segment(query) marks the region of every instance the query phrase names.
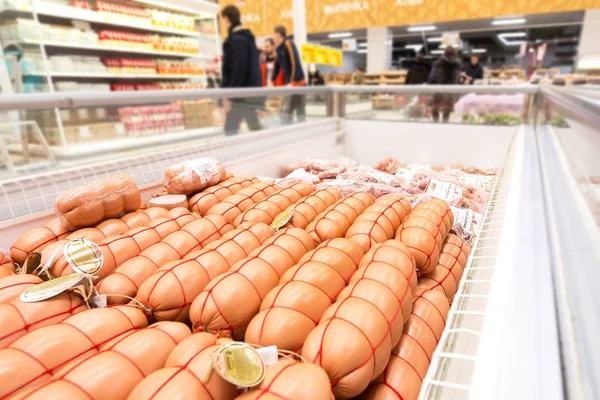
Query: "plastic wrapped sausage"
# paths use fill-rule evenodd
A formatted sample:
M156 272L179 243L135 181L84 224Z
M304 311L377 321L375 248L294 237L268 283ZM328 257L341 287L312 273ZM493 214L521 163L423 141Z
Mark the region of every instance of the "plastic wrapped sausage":
M319 190L304 198L288 208L294 208L294 212L288 225L300 228L305 229L308 225L311 222L322 212L337 201L341 199L342 195L340 191L334 188Z
M342 398L350 398L358 395L385 369L392 350L400 339L404 322L403 307L404 303L412 298L409 282L401 272L400 266L395 267L382 262L371 261L358 269L353 275L348 286L340 293L335 303L326 310L316 328L309 333L302 350L303 358L320 366L328 373L335 396ZM406 263L405 259L401 259L399 263Z
M103 265L94 275L101 279L112 273L115 269L126 261L138 255L146 248L160 241L169 234L178 230L187 223L196 220L196 216L192 215L187 209L179 208L168 212L169 217L156 219L143 227L135 228L120 235L110 237L104 240L98 246L103 256ZM51 264L50 271L53 277L65 276L75 272L67 261L58 247L63 246L65 242L58 242L46 247L42 252L42 264L48 263L58 250L55 259Z
M369 400L417 400L422 383L427 372L434 349L444 329L445 322L449 309L448 302L444 295L439 292L431 291L424 293L418 291L414 303L412 313L406 325L400 342L394 349L385 371L377 380L373 382L361 398Z
M127 175L120 174L109 178L71 189L57 198L55 202L55 211L65 228L72 230L95 225L103 220L116 217L124 212L135 211L141 207L141 195L134 181Z
M216 185L227 178L227 174L222 164L217 160L209 158L198 158L200 159L189 160L169 167L165 172L164 191L168 194L182 194L191 195L199 192L210 186Z
M389 240L382 244L377 244L372 247L371 248L360 261L359 268L375 261L391 265L401 270L408 281L411 289L414 294L418 284L414 258L406 246L395 240Z
M293 400L333 400L329 380L327 375L323 370L314 364L295 361L287 359L282 359L277 362L267 367L266 376L261 384L236 398L238 400L280 399Z
M72 232L70 230L63 226L59 218L53 218L42 227L29 230L18 238L10 249L10 254L15 263L22 264L25 260L27 255L33 252L40 252L46 247L52 243L65 238Z
M376 243L382 243L389 239L393 239L396 232L402 223L412 210L410 203L404 197L397 195L388 195L378 199L375 203L370 206L355 220L346 233L345 237L353 240L360 244L366 252Z
M136 299L146 306L151 314L151 318L156 321L169 320L184 322L189 321L189 308L193 300L203 290L210 280L221 274L226 272L237 262L246 257L255 249L260 246L273 235L273 231L265 224L260 223L252 226L243 225L239 228L228 232L219 240L210 243L201 250L189 254L181 260L170 262L164 265L142 283L137 293Z
M338 238L324 242L301 259L299 264L286 271L280 280L279 285L269 292L261 304L260 311L251 321L245 335L246 342L263 346L277 345L278 348L299 352L309 332L314 328L325 311L335 300L348 283L351 277L357 271L359 262L364 255L364 250L354 241L342 238Z
M34 275L26 274L21 274L4 277L0 279L0 304L6 304L19 297L21 293L28 289L31 286L41 283L42 279Z
M178 343L190 336L189 328L183 324L176 322L161 322L135 332L111 343L106 349L71 363L64 368L49 381L41 385L23 392L14 398L19 399L38 400L61 399L85 399L106 400L125 399L138 383L151 373L163 367L168 356Z
M261 182L257 182L233 195L229 196L219 203L214 205L207 211L206 215L219 215L223 216L231 223L242 213L248 208L257 202L262 200L269 195L277 190L279 188L273 183Z
M190 309L190 317L195 331L218 332L222 331L231 332L234 339L241 339L249 322L259 311L261 303L269 291L277 285L283 273L297 263L303 255L314 248L312 240L306 231L293 227L282 230L275 236L267 240L264 245L253 251L250 256L238 262L229 271L214 278L194 300Z
M251 206L234 220L233 225L236 227L245 222L254 223L262 222L270 225L276 217L287 208L293 204L314 191L313 186L308 184L299 183L285 188L279 189L259 202Z
M414 210L404 222L396 234L396 238L407 246L415 258L417 270L419 274L427 274L434 271L439 261L439 257L442 245L453 223L453 215L449 206L442 200L436 199L432 199L416 206Z
M221 216L205 216L207 217L195 220L185 225L181 229L170 234L159 242L147 248L137 256L125 262L104 279L97 286L98 293L107 294L109 304L124 304L128 302L130 297L135 297L141 284L162 266L169 262L180 259L193 251L201 248L212 241L220 239L223 234L234 228Z
M306 228L312 237L316 244L318 244L326 240L344 236L352 224L365 209L374 203L374 198L369 194L362 192L357 192L340 200L318 215Z
M90 309L70 317L58 324L47 326L26 334L12 343L6 348L0 351L0 398L4 398L15 394L22 390L42 384L51 379L55 373L59 372L61 367L82 357L88 357L103 349L110 341L131 333L137 329L147 327L147 321L143 313L136 308L125 306L118 307Z
M222 201L229 196L233 195L245 188L260 181L256 177L248 175L245 176L233 177L226 180L217 185L208 188L190 198L189 203L189 209L192 211L204 216L211 207Z
M210 373L212 353L220 347L217 343L217 339L214 335L207 333L196 333L179 343L170 354L166 362L165 368L160 369L148 376L136 386L129 396L127 400L177 400L206 399L231 400L236 397L238 390L234 385L226 381L214 371Z
M62 293L50 299L38 302L26 303L17 298L6 304L0 304L0 340L0 349L4 348L27 333L48 325L56 324L73 315L88 309L79 297L70 293Z

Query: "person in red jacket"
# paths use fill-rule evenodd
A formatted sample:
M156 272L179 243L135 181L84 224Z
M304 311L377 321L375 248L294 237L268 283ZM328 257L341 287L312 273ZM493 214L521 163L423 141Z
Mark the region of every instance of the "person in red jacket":
M281 72L276 78L274 82L271 82L271 78L273 74L275 67L277 57L275 50L275 41L271 38L267 38L264 43L263 52L261 53L260 60L261 69L263 82L263 86L284 86L283 73Z

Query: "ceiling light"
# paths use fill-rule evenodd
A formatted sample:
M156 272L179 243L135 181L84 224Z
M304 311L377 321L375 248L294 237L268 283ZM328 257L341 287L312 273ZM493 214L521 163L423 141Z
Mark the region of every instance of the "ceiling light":
M510 19L501 19L492 21L492 25L496 26L509 25L516 25L523 24L527 22L525 18L514 18Z
M356 51L356 52L360 54L364 54L368 52L368 50L366 49L360 49Z
M423 47L423 45L421 44L410 44L403 47L406 49L413 50L418 53Z
M487 49L483 48L479 48L475 49L475 48L471 50L471 53L475 54L479 54L486 53L487 51Z
M406 30L409 32L416 32L433 31L437 29L437 27L432 25L428 25L424 26L416 26L410 27Z
M351 37L354 35L350 32L342 32L338 33L332 33L327 36L330 38L342 38Z
M445 52L442 50L433 50L429 53L434 54L442 54Z
M503 43L504 46L519 46L523 44L527 42L523 40L514 40L510 41L506 39L508 38L515 37L522 37L526 36L526 34L521 32L522 33L502 33L497 35L499 40Z
M442 41L442 37L430 37L426 39L428 40L427 41L431 43L441 43Z
M369 45L365 42L366 43L360 43L359 42L358 47L365 48Z
M527 33L523 32L504 32L506 33L502 33L498 34L498 36L506 38L513 38L526 37L527 35Z

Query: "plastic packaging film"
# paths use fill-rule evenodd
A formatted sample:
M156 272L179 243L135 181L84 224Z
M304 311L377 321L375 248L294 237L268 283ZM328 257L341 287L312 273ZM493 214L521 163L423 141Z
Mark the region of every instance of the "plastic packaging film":
M261 304L260 311L251 321L245 335L246 342L263 346L275 345L280 348L299 353L308 334L318 323L325 310L333 303L358 268L359 263L365 251L355 242L341 237L324 242L315 249L306 254L297 265L286 271L279 282L279 285L269 292Z
M123 174L71 189L57 198L55 202L55 211L64 226L69 230L85 227L92 226L106 219L114 218L125 212L137 211L141 206L141 196L136 184L129 176Z
M261 303L269 291L273 289L279 282L283 274L291 267L299 262L303 255L314 248L313 242L307 232L298 228L291 227L283 229L276 235L266 241L264 245L253 251L250 256L238 262L229 271L214 278L193 302L190 309L190 317L195 331L205 331L214 333L222 331L231 332L234 339L241 339L250 321L259 311Z
M265 224L260 223L252 226L243 225L223 235L221 239L210 243L201 250L190 253L181 260L170 262L164 265L144 281L138 290L136 298L150 310L151 318L158 321L165 320L171 320L185 322L189 321L189 306L211 280L218 275L226 272L237 262L248 256L252 251L260 246L273 235L273 231Z
M189 160L182 163L171 166L165 172L164 191L168 194L183 194L190 195L198 193L206 188L217 184L226 179L227 174L223 166L219 161L208 158L198 158L200 159Z
M214 186L210 187L199 193L191 197L189 201L189 207L190 211L196 212L203 216L204 216L211 207L224 200L224 199L237 193L243 189L259 181L256 177L249 175L244 176L232 177Z
M206 215L219 215L223 216L231 223L248 208L257 202L262 200L269 195L277 190L278 188L274 183L262 182L257 182L233 195L227 197L221 202L214 205L207 211Z

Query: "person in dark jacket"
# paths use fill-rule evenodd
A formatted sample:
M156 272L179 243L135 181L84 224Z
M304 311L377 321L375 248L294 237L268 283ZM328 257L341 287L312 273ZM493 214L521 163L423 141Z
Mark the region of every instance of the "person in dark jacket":
M314 73L313 71L309 72L309 86L324 86L325 84L324 78L321 76L319 71L315 69Z
M443 56L434 63L432 72L429 81L430 84L445 85L455 85L459 83L460 79L460 74L462 66L460 60L458 59L456 50L449 45L445 50ZM438 93L433 95L432 102L432 114L434 122L439 122L439 116L440 110L443 114L443 122L448 122L456 100L456 96L452 94L444 94Z
M299 52L292 38L287 36L287 29L283 26L275 26L273 36L276 46L277 59L271 80L275 81L280 71L283 71L284 84L291 86L306 86L306 80ZM282 119L284 124L288 124L292 122L294 112L296 115L298 122L304 122L306 119L306 104L304 95L291 95L283 112Z
M228 36L223 43L222 76L222 88L241 88L262 87L261 69L259 63L259 54L254 36L250 30L241 25L241 17L239 9L235 6L226 6L221 13L223 22L228 31ZM238 133L241 122L245 120L250 130L257 130L261 128L258 118L257 110L264 107L264 98L253 98L249 99L242 99L224 100L225 109L227 113L225 125L225 135L234 135Z
M414 64L410 68L407 75L405 82L406 85L415 85L424 84L428 82L430 72L430 68L425 61L425 59L422 55L418 55L415 60Z
M463 70L463 74L461 75L465 78L465 83L470 85L474 84L474 81L483 79L484 75L484 71L479 62L479 57L475 56L472 56L469 62L464 65Z

